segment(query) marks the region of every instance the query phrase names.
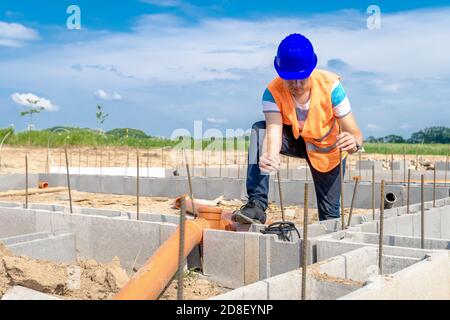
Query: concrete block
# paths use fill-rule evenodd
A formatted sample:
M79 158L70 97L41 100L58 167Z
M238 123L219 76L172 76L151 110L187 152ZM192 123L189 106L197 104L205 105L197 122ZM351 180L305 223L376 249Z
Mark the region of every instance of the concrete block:
M22 204L21 203L13 202L0 202L0 207L9 208L22 207Z
M8 290L3 296L1 300L63 300L63 299L47 294L42 293L37 291L20 286L14 286Z
M101 180L99 176L81 175L77 177L79 180L77 185L74 185L74 189L85 192L93 192L91 193L101 192L101 184Z
M119 176L103 176L99 179L101 180L100 184L101 184L99 192L122 195L125 194L125 190L124 181L123 177Z
M41 259L59 262L72 262L76 260L75 234L64 234L62 235L52 236L42 239L37 239L26 242L17 243L7 246L9 250L16 255L24 255L36 259Z
M51 235L50 234L49 232L36 232L38 233L25 234L12 237L4 238L0 238L0 243L2 243L7 246L23 242L26 242L34 240L47 238Z
M420 259L418 258L400 257L393 256L383 255L383 273L388 274L393 274L402 270L420 261Z
M35 233L35 216L34 211L30 210L27 211L21 208L0 208L0 237L3 238L15 236L23 234Z
M378 171L383 169L382 164L380 161L372 160L359 160L356 162L356 166L357 170L361 169L362 170L372 170L372 166L374 165L375 166L375 170Z
M435 169L440 171L444 171L446 170L450 171L450 162L442 161L438 161L436 162L435 163Z
M443 239L450 239L450 209L447 207L445 207L440 209L441 217L441 235Z
M449 262L448 255L445 251L444 253L432 253L429 258L412 265L390 276L376 276L368 285L345 296L341 299L350 300L357 300L361 299L368 300L376 300L380 299L387 300L422 300L435 299L446 300L450 299L450 293Z
M206 276L210 276L212 280L226 287L235 288L245 285L245 262L244 258L245 252L245 233L236 232L236 233L214 230L205 230L204 235L203 248L204 260L203 271Z
M160 247L160 228L161 224L143 221L123 220L92 216L93 217L82 216L78 216L78 222L74 224L77 235L77 248L81 247L80 242L89 241L85 248L86 252L80 252L80 257L91 259L95 259L100 262L110 262L114 256L118 256L124 269L130 270L134 265L135 260L138 265L142 264ZM79 230L83 222L87 222L87 235L85 230Z
M23 174L9 174L5 175L1 175L0 178L0 192L4 191L17 190L24 190L25 188L25 175ZM31 189L38 186L38 175L36 174L29 174L28 179L28 185Z
M244 239L245 239L244 258L244 283L245 285L259 281L260 277L259 271L260 269L260 250L259 246L260 240L261 235L254 233L246 233Z

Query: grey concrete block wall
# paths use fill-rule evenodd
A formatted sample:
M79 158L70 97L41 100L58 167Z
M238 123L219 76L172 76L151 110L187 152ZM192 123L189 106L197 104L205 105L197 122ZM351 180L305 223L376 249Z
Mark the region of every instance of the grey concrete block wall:
M25 185L26 181L25 174L8 174L6 175L0 175L0 192L14 190L24 190L26 186ZM38 174L28 174L28 184L29 188L38 188L38 178L39 178Z
M40 239L44 239L49 237L51 233L47 232L38 232L36 233L24 234L11 237L1 238L0 237L0 242L4 244L5 245L11 245L23 242L25 242Z
M204 260L203 271L205 275L209 276L215 281L226 287L235 288L242 286L245 282L245 262L244 258L245 252L245 233L231 233L223 231L209 230L205 230L204 235L203 248Z
M342 297L342 299L351 300L363 299L364 300L375 300L379 299L388 300L412 300L439 299L446 300L450 299L450 279L448 254L445 252L430 254L430 257L414 264L390 276L379 276L371 279L370 283L362 288Z
M0 207L0 215L1 219L0 228L0 237L3 238L25 234L35 233L35 217L34 212L30 210L26 212L21 208L4 208Z
M225 199L247 199L245 179L221 178L210 178L194 177L193 180L194 197L211 200L223 195ZM73 189L80 191L117 194L136 195L136 177L117 177L74 175L72 185ZM186 177L150 178L143 177L140 181L140 195L145 196L154 196L175 197L189 192L188 184ZM308 182L311 191L309 199L311 209L316 207L316 196L312 181L290 180L280 179L283 192L283 204L288 205L303 205L303 185ZM355 208L372 208L371 186L370 182L361 182L355 200ZM398 200L394 206L398 207L406 204L407 191L405 185L395 184L386 184L386 192L393 192ZM278 181L271 177L269 184L269 201L279 203ZM53 174L49 175L40 175L42 179L48 179L51 186L66 185L65 176L60 174ZM347 181L344 185L344 202L346 207L350 207L354 186L354 181ZM410 204L420 202L420 188L418 184L411 185ZM436 198L440 199L449 196L449 188L439 187L436 190ZM428 184L425 189L425 201L432 200L432 187ZM375 187L375 204L379 203L379 182Z
M49 236L45 238L39 239L7 245L9 250L16 255L22 255L37 259L41 259L59 262L71 262L75 261L77 257L76 253L75 238L75 234L61 234L63 235Z
M435 169L441 171L446 171L444 170L450 171L450 162L442 161L437 161L435 164Z

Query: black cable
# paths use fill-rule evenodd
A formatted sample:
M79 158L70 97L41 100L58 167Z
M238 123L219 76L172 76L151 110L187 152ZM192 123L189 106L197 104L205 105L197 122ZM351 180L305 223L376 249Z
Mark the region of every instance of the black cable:
M297 234L299 239L301 238L300 234L298 230L293 222L283 221L279 222L275 222L266 227L264 230L261 230L261 233L266 234L275 234L279 236L283 241L288 241L292 242L293 241L292 237L292 233L294 230Z

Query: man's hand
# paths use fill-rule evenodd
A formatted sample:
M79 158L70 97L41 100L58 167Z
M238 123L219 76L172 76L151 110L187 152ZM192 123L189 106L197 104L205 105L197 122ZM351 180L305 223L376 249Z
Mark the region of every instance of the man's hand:
M278 155L270 157L266 153L259 157L259 166L262 171L270 173L270 172L274 172L278 171L279 167L280 167L281 163L280 159Z
M343 132L337 136L337 142L336 146L342 149L342 151L346 151L350 153L355 153L357 150L357 141L354 135L348 132Z

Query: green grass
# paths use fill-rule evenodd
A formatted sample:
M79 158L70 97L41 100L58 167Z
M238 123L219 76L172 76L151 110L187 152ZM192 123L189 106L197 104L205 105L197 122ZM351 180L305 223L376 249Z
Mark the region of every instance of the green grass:
M365 143L364 146L366 153L387 154L391 154L428 155L442 155L444 156L448 154L450 150L450 144L400 144L378 143Z
M9 132L9 135L5 141L5 145L14 146L22 146L43 147L58 148L66 146L85 146L94 147L101 146L124 147L152 148L173 147L180 143L179 139L174 140L163 138L148 136L132 129L128 130L128 136L125 129L115 129L105 133L96 130L81 128L55 127L47 130L42 130L15 132L10 128L4 129L0 129L0 142ZM234 148L239 147L240 150L248 147L248 143L237 143L236 139L230 139L226 141L222 143L234 144ZM204 149L211 143L211 140L206 140L200 141L196 140L196 149L200 143ZM194 145L194 140L190 138L191 144L185 148L192 148Z
M174 147L179 143L179 140L174 140L149 136L138 130L128 129L128 138L126 134L127 129L115 129L105 133L100 132L96 130L80 128L56 127L51 129L34 131L14 132L12 128L0 129L0 141L9 133L10 133L5 142L6 145L15 146L25 146L59 148L66 146L83 146L94 147L99 146L153 148ZM450 148L450 144L406 144L372 143L365 143L364 148L367 153L383 154L408 154L413 155L417 154L422 155L448 155ZM235 149L243 150L248 148L248 139L243 143L242 138L224 140L223 144L234 145ZM200 142L203 148L207 147L211 142L211 140L204 140ZM194 142L191 138L191 149L193 146Z

